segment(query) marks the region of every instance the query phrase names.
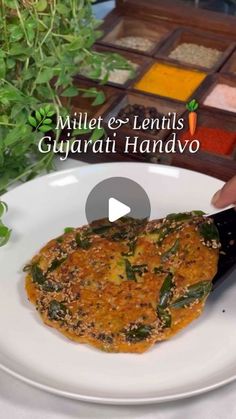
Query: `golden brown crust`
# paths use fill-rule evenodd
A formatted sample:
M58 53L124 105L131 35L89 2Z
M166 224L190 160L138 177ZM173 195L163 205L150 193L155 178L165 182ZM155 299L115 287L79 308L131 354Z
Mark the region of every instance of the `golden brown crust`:
M34 304L46 324L58 330L69 338L77 342L89 344L103 350L113 352L143 352L152 346L155 342L168 339L200 315L210 288L210 283L216 273L219 252L218 243L215 239L211 242L204 240L199 226L212 223L199 216L192 215L185 220L166 219L161 221L137 222L127 219L112 225L101 219L92 229L87 226L73 230L50 242L32 259L26 279L26 289L29 300Z

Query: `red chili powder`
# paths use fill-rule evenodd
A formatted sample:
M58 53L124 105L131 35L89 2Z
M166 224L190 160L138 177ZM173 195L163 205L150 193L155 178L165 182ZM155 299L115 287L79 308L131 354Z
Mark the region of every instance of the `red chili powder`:
M187 131L181 136L180 141L183 142L187 140L195 139L199 141L201 145L201 150L202 150L222 155L231 155L236 145L236 132L225 131L221 129L215 128L211 128L200 126L192 138L189 131Z

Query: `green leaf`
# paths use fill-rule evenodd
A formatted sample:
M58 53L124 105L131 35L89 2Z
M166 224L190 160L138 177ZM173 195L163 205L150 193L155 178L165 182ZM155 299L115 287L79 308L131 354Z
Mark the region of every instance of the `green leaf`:
M43 124L50 125L48 124L52 124L52 119L48 118L46 118L45 120L44 118Z
M162 261L166 261L178 252L180 246L180 242L179 239L177 239L171 248L166 251L166 252L162 254L161 259Z
M75 240L78 247L84 249L84 250L88 250L91 246L91 243L89 239L87 238L89 237L85 237L80 234L76 234Z
M172 296L174 284L173 279L173 274L171 273L169 273L166 277L164 281L160 290L160 297L159 306L163 308L166 308L168 304L170 299Z
M38 111L36 111L35 114L37 121L40 122L42 121L42 116L40 112Z
M171 315L167 309L163 309L159 304L157 307L157 314L159 318L160 319L162 324L162 328L170 328L172 323L172 320Z
M137 343L142 341L145 340L150 337L153 328L151 325L139 324L131 324L129 328L129 329L124 331L126 338L126 339L128 342Z
M46 10L47 6L47 0L38 0L35 6L35 7L38 12L42 12Z
M0 201L0 217L2 217L2 215L8 211L8 207L6 203L2 201Z
M69 233L74 231L74 228L72 227L67 227L64 229L64 233Z
M62 4L58 4L57 6L57 10L61 15L66 16L68 15L69 11L68 12L68 7L65 5L61 3Z
M105 93L101 91L99 92L98 92L96 97L92 104L92 106L99 106L103 104L105 102L106 98Z
M46 133L52 130L52 127L51 127L47 125L43 125L39 127L39 131L43 133Z
M65 90L63 92L61 95L63 97L73 97L78 96L78 88L75 87L75 86L71 86L69 87Z
M44 283L46 279L46 276L44 274L42 270L37 264L33 264L31 267L31 274L33 282L38 284L40 285Z
M54 70L49 68L47 69L43 69L39 74L36 79L36 84L41 84L48 83L53 78L54 74Z
M103 138L105 134L105 132L104 128L98 128L98 127L94 129L90 138L91 141L94 142L99 140Z
M134 272L131 264L128 259L123 260L125 261L125 265L126 275L127 279L130 280L136 281L136 277L135 272Z
M60 259L54 259L51 264L50 267L49 266L47 273L52 272L62 265L66 260L67 258L67 256L65 256Z
M47 111L47 117L51 117L51 116L55 115L55 111Z
M199 225L199 231L205 242L212 241L217 241L217 243L220 239L219 233L217 228L214 223L210 220L209 220L204 223Z
M35 127L36 129L37 125L37 122L35 118L31 116L30 117L29 115L28 120L31 126Z
M20 25L9 25L10 36L10 40L13 42L17 42L21 40L22 39L24 34L23 33L22 29Z
M40 107L39 112L42 116L42 117L46 116L46 109L42 108L41 109Z
M7 244L10 238L11 234L11 230L8 227L4 226L1 222L0 229L0 247L1 247Z
M173 302L171 303L171 307L174 308L183 308L188 306L198 300L200 301L207 297L210 292L212 288L212 284L211 281L202 281L188 287L185 293L182 297L180 297Z
M6 75L6 67L5 60L2 58L0 58L0 79L4 79Z

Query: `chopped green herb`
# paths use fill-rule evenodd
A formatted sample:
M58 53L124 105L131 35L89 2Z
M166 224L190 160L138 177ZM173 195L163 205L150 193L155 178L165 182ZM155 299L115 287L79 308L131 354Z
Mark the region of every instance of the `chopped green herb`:
M122 252L122 255L125 256L129 257L130 256L134 256L135 251L136 247L136 240L132 240L134 241L131 241L128 243L127 244L129 250L127 251L129 252L124 253L126 252Z
M167 220L179 222L177 221L183 221L188 220L192 217L190 213L171 213L173 214L168 214L166 217Z
M169 273L166 277L164 281L160 290L160 297L159 306L162 308L166 308L172 296L173 286L174 288L173 274L171 273Z
M159 235L158 239L157 244L161 244L163 241L167 236L175 231L177 231L178 228L177 227L173 227L166 226L162 227L159 231Z
M48 314L50 319L53 320L62 320L65 316L67 311L66 306L62 303L56 300L52 300L49 305L48 310Z
M210 292L212 288L212 283L209 281L202 281L188 287L186 292L185 293L182 297L180 297L173 302L171 303L171 307L174 308L182 308L190 305L197 300L201 300L205 298Z
M219 233L217 228L213 222L210 223L208 222L204 223L199 225L199 231L205 242L214 240L219 241L220 237L219 238Z
M205 215L205 212L200 210L193 210L191 213L195 216L201 216Z
M199 210L194 210L190 212L180 213L176 213L168 214L166 217L167 220L174 221L178 222L188 220L195 216L200 216L204 215L204 212Z
M168 328L171 327L172 321L172 319L170 313L169 314L168 310L164 309L159 305L157 307L157 314L162 323L162 327L164 328Z
M57 259L53 260L47 272L51 272L53 271L63 264L67 258L67 256L64 257L60 259Z
M114 233L111 237L112 240L117 241L121 241L127 239L128 235L128 232L126 230L122 230L124 231L121 231Z
M87 250L91 247L91 243L89 239L87 238L89 237L84 237L79 234L78 235L77 233L75 238L77 246L85 250Z
M64 233L69 233L74 231L75 229L72 227L67 227L64 229Z
M63 237L61 236L57 238L56 237L56 241L59 243L63 243Z
M112 228L112 225L104 225L102 226L96 227L92 227L92 231L94 234L98 234L98 235L106 233L108 230Z
M31 267L31 273L33 281L33 282L38 284L41 285L46 281L46 276L44 274L42 270L37 264L33 264Z
M136 279L135 272L134 272L131 264L128 259L125 259L125 266L127 279L130 280L136 281Z
M130 329L125 331L126 340L129 342L136 343L145 340L149 337L150 337L152 329L153 329L152 326L148 325L142 325L136 324L138 325L131 325Z
M179 249L180 245L180 243L179 239L177 239L171 248L162 254L164 255L161 256L161 260L165 262L166 261L171 257L177 253Z

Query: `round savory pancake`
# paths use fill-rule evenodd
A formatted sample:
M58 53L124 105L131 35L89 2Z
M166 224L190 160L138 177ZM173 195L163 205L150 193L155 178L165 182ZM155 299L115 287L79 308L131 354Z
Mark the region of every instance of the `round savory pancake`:
M51 241L35 256L27 267L26 288L29 300L35 305L44 322L74 341L88 344L109 352L144 352L155 343L169 338L185 327L201 314L207 297L211 290L212 281L217 271L220 244L217 230L211 219L203 217L202 212L194 211L190 213L171 214L164 219L150 221L125 218L111 224L106 220L99 220L92 225L74 229L66 229L63 235Z

